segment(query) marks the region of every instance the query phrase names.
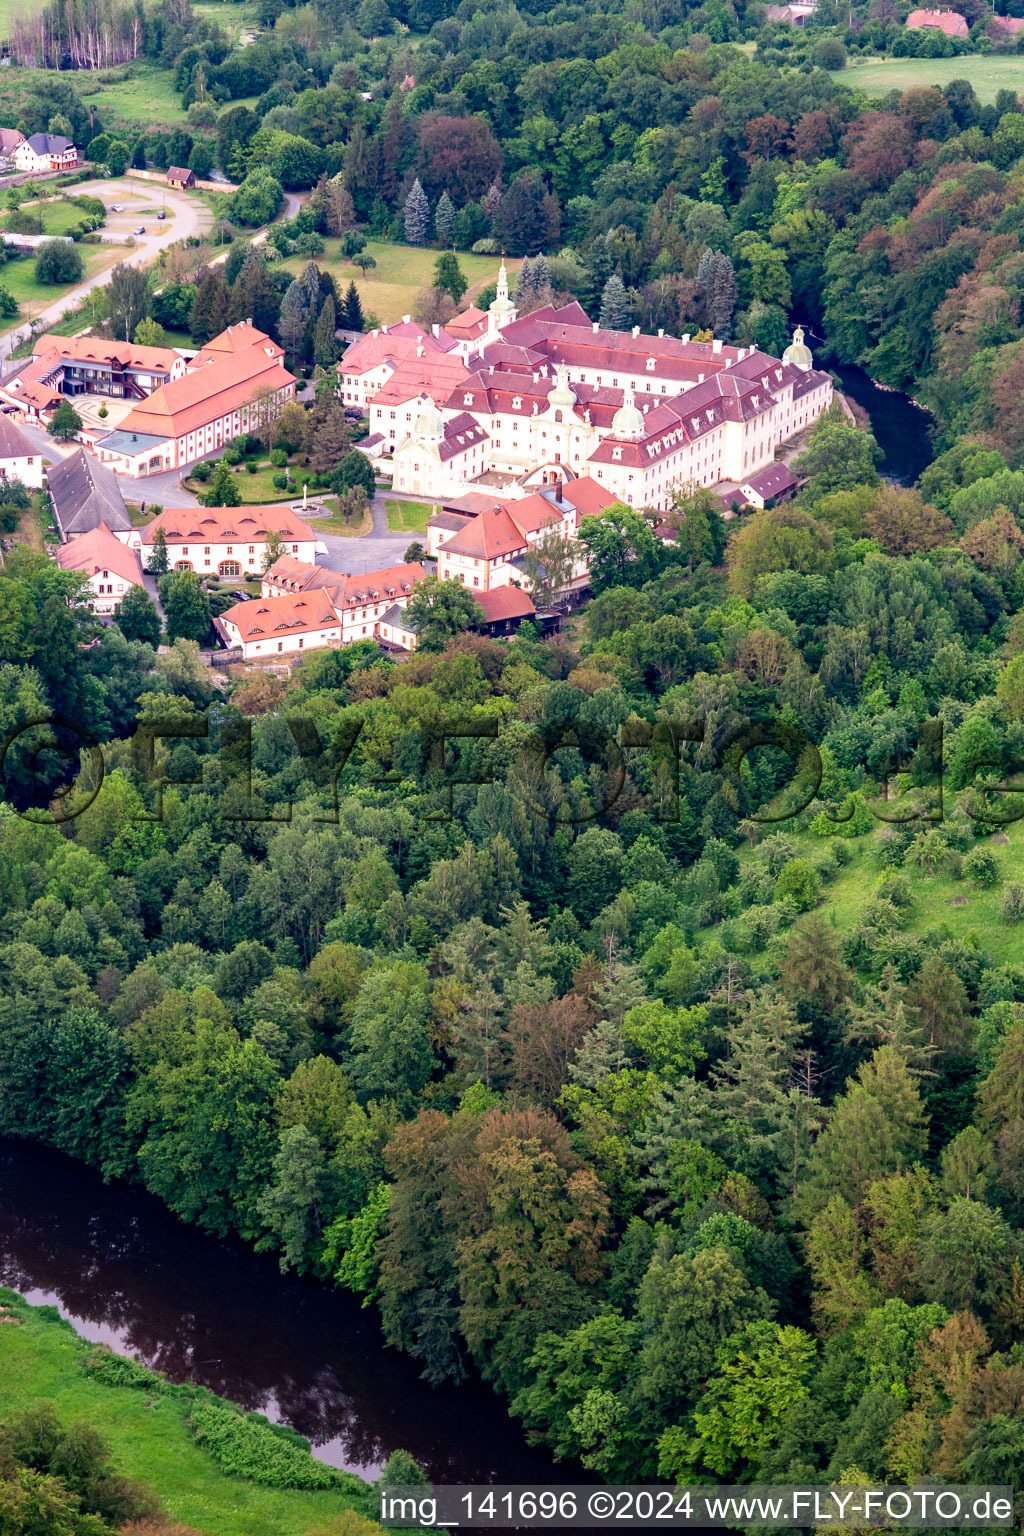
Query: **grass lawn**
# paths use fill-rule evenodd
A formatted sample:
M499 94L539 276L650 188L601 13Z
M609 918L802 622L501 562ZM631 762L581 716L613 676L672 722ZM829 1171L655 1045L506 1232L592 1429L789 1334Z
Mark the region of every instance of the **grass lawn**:
M253 6L244 0L201 0L192 7L195 16L219 22L233 45L237 46L244 36L253 35L258 31L258 23Z
M428 520L438 511L436 505L410 501L388 499L385 504L386 509L387 525L390 531L401 532L425 532Z
M9 290L19 305L20 313L16 319L0 322L0 330L5 331L22 325L78 286L81 281L114 265L124 257L125 247L106 244L100 246L80 246L84 261L84 277L66 285L50 285L37 283L34 273L34 256L20 257L7 261L0 269L0 283ZM87 313L53 328L66 335L89 324Z
M22 211L28 212L42 220L44 234L56 236L66 234L70 228L80 223L86 216L82 209L65 200L61 199L53 202L37 202L30 200L22 205ZM7 229L10 213L4 215L0 222Z
M232 467L242 505L255 505L301 501L304 470L298 467L294 468L295 484L292 489L282 489L273 484L273 477L281 472L270 466L260 467L255 475L250 474L243 464ZM209 482L202 482L186 477L182 482L184 488L198 496L207 488Z
M994 55L971 55L947 59L916 59L880 58L851 63L844 70L832 72L836 82L864 91L870 96L881 96L892 90L905 91L916 87L945 85L955 79L968 79L982 104L994 102L998 90L1007 89L1019 94L1024 83L1024 60L1018 55Z
M311 518L305 519L315 531L342 537L357 538L372 532L372 515L369 505L365 508L360 518L352 520L346 525L336 511L337 498L331 496L318 498L332 510L333 515L326 518Z
M411 311L418 291L432 284L434 266L439 252L434 249L369 241L365 249L377 262L377 267L365 274L340 256L340 241L329 238L323 254L315 258L318 264L331 270L337 284L347 288L349 282L355 279L364 312L373 314L384 324L394 323ZM470 287L462 303L465 308L475 292L496 280L501 257L476 255L459 252L459 264ZM289 257L283 264L296 275L302 272L308 257ZM511 276L518 268L519 261L509 261L506 265Z
M340 1490L302 1491L266 1488L222 1472L210 1456L196 1445L185 1423L191 1405L188 1396L108 1386L82 1372L80 1362L90 1348L51 1308L27 1308L12 1291L1 1290L0 1302L12 1308L21 1321L0 1326L0 1417L45 1398L63 1420L84 1419L108 1441L117 1470L154 1489L172 1520L184 1522L209 1536L300 1536L314 1528L345 1530L344 1512L353 1500Z

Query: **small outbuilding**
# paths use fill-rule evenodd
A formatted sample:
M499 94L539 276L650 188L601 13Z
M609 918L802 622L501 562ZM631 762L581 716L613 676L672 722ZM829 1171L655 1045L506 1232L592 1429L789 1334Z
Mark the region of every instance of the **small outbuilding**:
M167 185L179 189L193 189L196 185L196 175L191 169L173 166L168 168L166 175Z

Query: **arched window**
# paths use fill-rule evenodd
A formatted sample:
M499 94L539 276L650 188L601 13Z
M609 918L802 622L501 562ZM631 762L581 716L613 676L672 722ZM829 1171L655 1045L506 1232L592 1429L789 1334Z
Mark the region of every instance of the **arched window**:
M556 410L554 419L556 423L561 423L563 419L563 415L561 410Z
M191 571L193 567L191 562L187 560L181 560L175 563L175 569L180 570Z
M225 560L220 563L218 569L220 577L229 578L236 578L241 576L241 569L239 563L234 560Z

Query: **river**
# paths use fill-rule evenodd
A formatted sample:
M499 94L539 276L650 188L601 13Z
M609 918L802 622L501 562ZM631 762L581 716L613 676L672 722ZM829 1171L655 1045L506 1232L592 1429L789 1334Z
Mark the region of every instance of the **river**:
M106 1185L94 1171L47 1149L0 1137L0 1282L19 1290L32 1304L54 1304L83 1336L135 1356L176 1382L191 1381L288 1425L310 1439L318 1458L372 1479L390 1452L400 1446L413 1454L437 1483L592 1483L596 1478L527 1446L518 1421L508 1418L500 1398L479 1381L433 1390L420 1380L415 1363L385 1345L374 1309L363 1309L356 1297L301 1278L281 1275L275 1258L256 1255L239 1242L216 1240L180 1222L147 1192L121 1184Z
M933 416L904 393L883 388L859 367L828 365L840 380L844 394L868 413L873 433L884 455L879 471L888 478L904 485L912 484L934 457L932 438Z

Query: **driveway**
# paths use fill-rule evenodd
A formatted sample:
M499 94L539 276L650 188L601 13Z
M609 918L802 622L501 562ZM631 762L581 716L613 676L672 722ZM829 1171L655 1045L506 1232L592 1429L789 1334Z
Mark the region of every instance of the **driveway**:
M115 203L124 205L126 212L109 216L106 228L127 237L138 224L145 224L147 233L137 238L137 246L124 252L123 263L132 266L149 265L169 244L203 232L214 222L211 210L197 199L155 183L137 181L127 177L117 180L100 180L74 186L73 193L100 197L108 208ZM34 318L42 330L60 321L66 311L76 307L92 290L109 282L113 267L95 275L64 294ZM0 359L5 358L30 335L30 326L24 325L0 338ZM164 221L156 220L155 210L162 206L173 216Z
M373 531L359 538L349 538L319 532L316 537L326 546L327 553L318 557L317 564L343 574L357 574L402 563L405 550L414 539L423 542L425 536L401 532L390 532L387 528L385 508L385 494L377 491L371 505Z

